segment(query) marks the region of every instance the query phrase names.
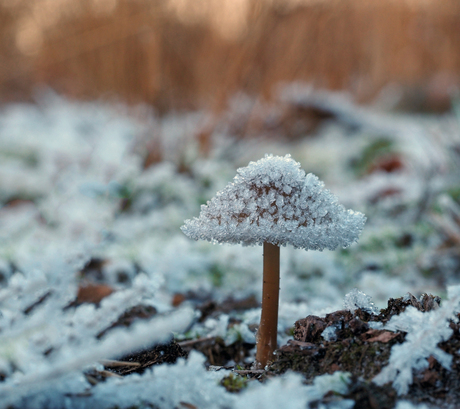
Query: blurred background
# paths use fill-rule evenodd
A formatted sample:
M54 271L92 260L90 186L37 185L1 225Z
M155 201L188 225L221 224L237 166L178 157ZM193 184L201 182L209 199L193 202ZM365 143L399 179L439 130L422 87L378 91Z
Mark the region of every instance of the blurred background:
M293 156L306 172L314 172L347 208L364 212L369 219L359 243L346 250L319 254L288 249L282 298L287 301L309 300L309 308L332 301L338 304L355 285L381 303L405 292L440 292L460 279L460 0L391 0L0 0L0 241L4 242L5 277L12 275L16 266L34 264L43 252L41 234L49 235L50 251L66 242L70 252L79 240L88 266L100 266L95 280L125 285L140 271L163 275L169 292L191 299L205 288L209 296L233 294L235 288L244 289L239 296L259 296L260 252L237 246L219 247L188 241L179 229L184 220L198 215L199 209L234 177L236 169L269 153ZM31 225L25 230L21 211Z
M280 346L289 341L297 319L342 310L345 295L356 288L370 296L378 308L384 308L390 298L429 293L445 298L447 286L460 284L460 0L0 0L0 379L7 396L32 390L39 400L46 396L27 385L27 380L43 379L55 388L56 373L62 375L64 402L84 389L80 374L72 379L66 374L98 357L98 339L117 319L125 325L125 312L141 319L191 305L198 318L179 339L221 339L224 346L247 345L236 360L252 359L255 332L260 320L262 248L222 245L188 239L179 228L231 181L239 168L268 154L291 155L304 171L316 174L347 209L363 212L368 219L358 243L333 251L304 251L288 246L281 250L281 281L278 336ZM114 331L112 349L104 349L104 357L119 357L119 333ZM35 401L22 400L18 407L38 407ZM150 331L135 341L141 343L160 331Z
M86 100L103 99L152 104L159 112L204 108L218 113L225 109L229 97L239 90L266 101L271 99L278 83L302 80L320 89L349 91L358 103L367 103L390 99L392 106L402 110L436 112L449 110L452 97L460 82L460 2L453 0L433 1L425 0L115 0L0 0L0 102L27 101L37 86L47 85L65 96Z

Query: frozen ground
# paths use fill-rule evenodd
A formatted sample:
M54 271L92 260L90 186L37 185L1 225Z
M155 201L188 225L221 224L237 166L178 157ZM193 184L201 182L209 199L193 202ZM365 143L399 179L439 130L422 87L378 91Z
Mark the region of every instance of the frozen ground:
M204 156L196 137L204 125L212 122L205 113L176 113L160 118L143 106L132 110L122 106L70 102L50 93L41 97L37 103L2 106L0 114L0 408L65 408L192 407L202 408L224 407L303 408L332 390L344 394L349 381L345 372L316 378L312 385L303 385L301 376L293 373L262 383L252 382L239 394L230 394L218 383L229 371L207 372L202 355L193 351L188 359L122 378L113 377L92 387L83 373L91 368L101 369L100 361L176 338L221 336L228 345L240 338L252 344L261 312L256 308L239 312L237 326L229 323L236 316L224 313L199 323L198 301L261 298L262 247L216 245L188 240L179 229L184 220L198 215L200 206L232 180L238 168L269 153L284 155L290 153L306 172L314 172L346 207L365 213L368 219L360 241L347 249L319 252L282 248L279 343L286 343L295 321L312 314L320 315L343 308L344 297L355 287L372 298L377 307L384 308L388 298L427 292L446 298L447 287L460 284L460 119L453 114L441 116L397 115L354 106L345 96L317 93L298 85L285 88L278 102L268 107L238 95L211 134L211 152ZM140 304L154 307L158 313L127 328L115 329L98 338L123 312ZM96 304L73 304L79 287L87 282L108 284L115 292ZM354 401L341 399L319 404L326 408L352 408ZM101 260L98 271L85 268L96 260ZM397 408L416 407L401 399ZM186 301L173 308L179 295ZM458 311L454 301L447 315ZM243 128L252 138L240 137ZM390 370L398 370L393 358ZM320 118L314 127L308 125Z

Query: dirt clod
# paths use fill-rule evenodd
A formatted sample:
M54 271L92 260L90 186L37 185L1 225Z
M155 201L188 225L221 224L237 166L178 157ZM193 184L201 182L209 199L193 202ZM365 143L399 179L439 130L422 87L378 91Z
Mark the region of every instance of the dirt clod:
M383 329L376 329L377 323L386 324L393 316L401 314L409 305L424 313L438 308L440 304L440 297L424 294L419 299L408 293L405 297L389 300L387 308L381 310L379 314L371 314L359 309L353 312L341 310L328 314L323 318L315 316L309 316L295 323L294 339L278 349L276 353L276 359L269 369L277 373L283 373L290 370L302 373L307 383L312 381L317 376L341 370L352 374L352 383L347 398L353 399L356 403L354 407L362 409L393 408L398 397L390 383L379 387L371 381L388 363L392 347L405 341L406 333L401 331L394 332ZM407 395L402 397L416 404L426 402L441 408L450 408L460 397L460 326L452 321L450 325L453 331L449 340L439 344L440 348L454 357L450 370L444 369L434 357L428 357L428 369L413 372L414 380ZM325 339L322 331L331 327Z
M182 358L187 356L187 354L174 340L168 344L163 345L159 345L153 348L140 351L124 356L118 359L120 361L125 361L129 363L135 362L141 364L138 366L133 366L128 364L125 366L119 366L114 368L110 368L111 371L121 375L126 375L132 373L142 373L151 366L166 363L175 363L178 358Z

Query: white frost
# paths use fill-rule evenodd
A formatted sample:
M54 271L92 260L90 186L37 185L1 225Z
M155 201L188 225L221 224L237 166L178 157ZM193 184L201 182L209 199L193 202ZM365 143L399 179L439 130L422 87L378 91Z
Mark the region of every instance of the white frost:
M460 286L450 286L448 290L449 300L436 310L422 312L410 306L406 308L405 312L391 318L385 329L408 332L404 344L397 344L392 347L389 364L372 380L380 386L392 381L393 386L400 395L406 394L413 381L413 370L422 370L428 368L428 359L431 355L446 369L450 369L453 357L439 348L437 344L450 338L453 331L449 326L449 319L457 320L455 314L460 311Z
M424 403L418 405L414 404L409 401L399 401L396 405L395 409L429 409L429 408L426 404L422 404Z
M332 342L330 341L335 341L337 338L336 332L339 327L339 325L337 324L335 325L331 325L324 329L321 335L325 340L325 341Z
M372 298L356 288L355 288L345 295L344 302L344 309L348 310L353 313L355 310L360 309L368 313L373 314L378 314L378 307L377 309L372 301Z
M303 378L300 374L292 373L288 373L282 376L270 380L263 384L250 383L248 390L244 391L238 395L238 399L235 408L246 407L265 409L276 409L286 407L293 409L302 409L307 408L309 403L321 399L326 394L331 391L341 394L347 394L351 374L338 371L331 375L328 374L316 377L312 385L307 386L303 384ZM351 401L347 400L339 400L333 403L343 403L343 405L335 406L322 406L325 408L339 407L340 408L352 408Z

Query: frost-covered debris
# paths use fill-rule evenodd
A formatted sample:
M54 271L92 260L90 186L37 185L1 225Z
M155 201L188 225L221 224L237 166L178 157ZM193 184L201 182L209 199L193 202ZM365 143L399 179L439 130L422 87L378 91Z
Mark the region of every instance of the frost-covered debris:
M230 371L207 371L204 367L204 356L192 350L187 360L181 359L174 365L164 365L148 370L143 375L135 374L122 378L109 378L90 389L84 386L83 380L73 379L73 393L66 393L70 384L69 380L62 380L50 385L49 389L26 397L21 400L10 400L13 404L32 407L60 408L64 406L70 409L97 407L103 409L116 407L122 409L133 407L133 405L148 405L166 409L186 404L205 409L218 408L239 408L246 406L257 408L272 409L283 407L305 409L311 402L320 401L329 391L338 394L335 400L322 404L324 409L343 408L352 408L353 401L339 397L347 393L349 385L349 374L341 372L318 377L311 386L304 385L302 377L298 374L290 373L269 380L263 384L253 381L249 383L248 387L238 394L228 394L219 382Z
M146 128L103 105L75 103L52 98L40 100L40 106L20 105L4 107L0 120L2 127L0 142L1 165L5 170L18 168L25 172L22 176L8 177L5 182L20 186L31 181L21 192L5 183L5 201L16 197L34 200L17 213L14 207L1 209L6 215L1 221L0 237L8 238L2 247L0 258L22 265L25 257L40 254L32 245L38 241L47 242L50 237L63 234L73 240L75 236L90 237L92 241L111 240L96 250L90 246L95 256L109 259L113 257L123 258L132 263L141 261L142 270L152 271L152 265L162 265L167 285L174 291L188 291L189 282L184 277L194 280L193 288L203 287L207 292L213 286L216 260L220 270L230 270L233 274L224 274L218 293L231 292L232 285L256 295L258 290L255 278L260 270L256 264L258 255L251 256L241 248L218 248L211 251L202 243L195 246L181 243L176 228L217 190L222 189L236 168L270 150L281 155L291 151L307 172L317 171L343 203L370 214L372 218L359 244L345 253L318 255L311 253L311 258L294 269L287 268L289 279L281 289L281 296L311 300L316 293L329 298L342 297L342 292L332 295L335 285L329 291L320 276L332 271L326 280L349 282L355 265L365 265L398 275L406 291L426 290L432 279L422 281L411 271L416 263L423 263L424 270L444 274L455 269L450 261L437 270L440 260L437 246L441 244L442 231L437 232L424 224L413 224L412 219L391 215L382 220L380 210L382 199L371 205L366 203L376 182L372 178L377 175L382 182L379 188L388 199L387 210L398 208L416 209L417 195L407 194L419 183L422 197L424 176L409 171L414 167L406 166L395 172L373 171L357 180L349 167L361 156L365 156L366 172L387 154L400 155L404 139L404 125L396 135L366 125L352 132L337 123L329 122L318 130L317 137L304 139L289 146L269 141L241 141L235 144L229 127L226 131L227 143L224 148L215 148L208 159L191 163L185 173L180 173L176 162L164 162L142 170L144 151L132 147ZM450 119L448 128L440 122L424 120L422 124L427 135L436 127L437 147L453 159L455 140L447 135L447 129L453 135L456 131L455 125ZM172 132L176 136L169 138L172 120L171 115L161 125L161 119L155 118L148 124L154 128L160 123L158 137L168 139L168 152L172 151L173 141L181 139L181 149L195 149L189 137L181 136L177 126ZM377 303L385 301L391 293L364 280L354 284L373 296ZM431 186L444 190L443 175L449 176L453 160L443 164ZM310 266L319 257L335 262L339 260L339 268L326 267L326 262L316 272ZM166 267L173 259L168 254L181 251L181 263L177 262L177 278ZM401 248L398 240L404 233L410 235L413 243ZM185 119L184 133L195 128L200 121ZM415 121L410 117L399 116L397 126ZM394 228L391 234L382 235L382 226ZM121 200L128 203L127 211L119 212ZM400 193L392 194L395 175ZM171 251L163 252L166 235ZM426 162L424 155L414 157L422 164ZM325 105L334 96L321 96ZM61 181L54 189L56 173ZM367 111L360 109L361 118L365 118ZM352 111L357 108L349 103L347 110ZM300 98L303 90L299 87L296 95ZM379 290L379 298L374 295L374 290ZM34 152L29 161L27 152ZM259 115L265 115L261 106ZM233 154L227 154L229 145ZM379 124L392 122L386 119ZM440 290L428 287L433 292ZM296 253L290 252L289 259Z
M360 309L370 314L378 314L379 310L377 309L372 301L372 298L356 288L353 289L353 290L345 295L344 302L344 309L348 310L353 313L356 309Z
M427 405L422 403L417 405L412 403L408 401L399 401L396 405L395 409L429 409L431 408Z
M245 245L261 245L265 242L277 245L291 244L295 247L313 250L334 249L339 246L347 247L358 239L366 220L363 214L345 209L329 191L323 189L325 184L312 174L307 175L300 168L300 164L287 155L283 157L276 157L267 154L263 159L250 163L247 167L238 169L238 174L225 189L217 193L213 199L203 206L199 217L186 221L181 231L194 240L202 239L216 243L241 243Z
M117 329L110 332L101 342L87 336L76 340L77 334L73 334L74 338L63 345L49 357L43 356L43 346L52 348L52 344L43 343L43 337L55 336L58 331L50 324L43 322L41 328L37 328L35 333L26 333L22 335L30 339L10 339L6 336L2 336L2 348L0 352L3 356L1 364L2 369L15 366L20 362L27 362L27 366L17 367L0 386L0 402L7 405L18 404L22 407L32 407L25 403L30 399L37 399L43 402L43 408L48 403L63 399L66 394L79 393L85 386L82 381L81 371L98 360L106 357L116 356L121 353L126 353L153 343L166 342L172 335L172 331L184 331L189 324L193 314L191 310L182 310L167 316L162 316L145 323L139 323L129 329ZM14 351L12 347L13 342L15 346Z
M446 130L451 126L449 121L440 122L431 120L429 116L425 117L417 116L415 120L408 120L408 117L400 114L378 111L374 108L356 105L349 94L326 91L319 91L308 85L294 83L281 88L279 94L282 101L306 108L315 108L333 115L339 123L354 128L356 133L366 132L376 140L384 138L395 141L400 145L401 151L419 171L427 171L441 167L440 171L445 171L447 166L455 166L455 155L451 155L442 144L458 142L458 135L454 129ZM439 132L443 128L442 136L433 137L433 133ZM421 157L425 157L425 161L420 161ZM448 131L453 135L448 135Z
M263 409L274 409L282 407L296 408L303 409L313 402L321 399L329 392L334 392L343 395L347 393L349 384L349 374L338 371L331 375L325 375L317 377L312 385L303 385L301 376L294 373L288 373L282 376L270 380L265 384L259 384L251 383L247 389L240 393L236 402L236 407L241 407L247 405L251 407ZM336 402L322 406L326 409L335 407L351 408L353 401L338 398ZM333 406L339 402L343 402L343 406Z
M109 109L97 104L89 104L71 103L50 94L41 101L40 108L30 105L11 105L4 108L0 120L0 155L1 159L0 172L1 189L0 197L2 201L17 197L46 197L51 190L61 188L60 177L66 179L71 175L86 174L92 183L103 184L113 179L123 179L134 171L139 163L139 158L129 152L136 133L140 131L140 127Z
M87 353L96 351L89 341L125 309L135 304L138 289L143 295L142 302L154 306L160 316L171 312L173 294L183 295L188 306L210 299L220 302L229 296L260 298L261 255L241 246L212 246L205 242L188 241L177 228L217 191L223 189L238 168L268 151L282 156L291 151L307 172L318 174L345 205L364 212L370 218L359 244L336 253L298 252L291 247L283 248L279 340L285 344L295 320L312 314L320 316L340 308L343 295L355 286L373 298L379 306L398 293L443 292L442 282L456 284L458 265L458 221L459 123L453 116L419 117L373 112L327 93L317 98L299 87L296 95L284 96L299 105L316 98L318 106L332 110L335 118L320 124L314 136L285 142L258 139L234 141L243 128L227 123L217 130L209 157L200 159L193 135L204 116L172 114L165 118L153 117L147 120L149 128L127 115L125 108L92 103L80 103L49 96L35 105L4 105L0 113L0 216L0 333L4 341L1 353L2 384L18 386L34 368L53 374L50 364L53 354L68 363L68 355L87 363L94 360ZM112 285L115 292L98 307L88 305L62 310L75 299L84 266L94 257L103 261L97 280ZM215 330L230 344L240 337L250 340L261 314L255 309L238 314L236 325L219 326L219 315L198 330L204 335ZM77 368L54 387L69 394L67 401L89 386ZM159 157L170 159L144 169L146 151L142 149L150 133L159 139ZM282 110L260 103L255 112L278 138L284 128L272 128ZM245 109L236 116L227 115L225 121L238 121L251 110ZM145 292L138 286L138 278L154 286ZM55 347L47 359L42 356L47 347ZM115 340L116 330L110 330L106 338Z
M25 298L27 289L21 281L11 280L10 287L5 288L2 293L0 328L0 370L5 378L0 387L0 403L7 405L26 401L37 394L42 401L47 395L52 402L55 392L58 398L66 393L77 393L84 385L81 372L84 368L103 358L111 358L144 347L169 340L174 332L182 332L191 324L194 314L190 308L184 308L134 324L128 329L116 328L106 332L99 341L99 334L106 330L128 307L142 303L155 305L155 294L158 290L159 283L143 275L138 275L130 288L118 291L103 300L98 309L91 304L83 304L75 308L68 308L68 299L75 298L74 287L66 285L66 281L57 284L44 281L42 287L48 290L35 307L17 309L12 301ZM29 302L42 294L34 292L34 298L29 297ZM61 292L73 291L65 297ZM8 294L16 286L18 291ZM56 384L61 391L53 391Z
M332 325L325 328L323 332L322 331L321 336L325 341L329 342L334 341L337 339L336 331L341 328L337 324L336 325Z
M94 393L87 398L79 398L79 407L108 407L128 408L134 405L150 404L162 409L166 409L183 406L181 402L201 408L215 408L232 407L235 400L234 396L226 393L224 388L217 383L216 375L223 377L225 372L207 372L204 367L204 357L198 353L192 352L187 360L180 359L175 365L166 365L157 367L152 371L148 371L142 375L134 375L121 379L112 379L105 383L101 383L94 389Z
M312 399L319 399L323 396L328 392L332 391L342 395L345 395L348 391L349 387L351 383L351 377L350 373L339 371L337 371L330 375L326 374L315 378L313 384L310 388L310 395Z
M432 355L445 369L450 370L453 357L439 348L437 344L448 339L454 331L449 327L449 320L458 321L457 315L460 310L460 286L450 286L448 290L449 299L438 309L427 312L422 312L413 307L407 307L406 311L397 316L392 317L385 329L408 332L404 343L393 346L389 363L374 379L375 383L382 385L388 382L392 383L398 394L403 395L407 393L413 381L413 372L428 368L429 364L428 359Z
M203 323L195 322L186 335L179 336L178 339L191 338L219 337L223 339L226 345L230 345L238 341L242 341L249 344L255 344L255 329L259 326L261 314L260 308L253 308L237 314L222 314L216 317L206 319ZM305 303L281 302L279 308L278 342L281 346L293 337L287 330L292 327L292 323L296 321L299 316L305 316L315 313L320 314L330 310L330 304L325 302L316 306Z
M181 401L202 408L214 408L233 407L234 396L225 392L224 388L218 385L218 380L215 375L225 376L225 371L214 373L207 372L204 367L204 357L198 353L192 352L187 361L181 359L174 365L163 365L147 371L143 375L135 374L122 378L111 377L91 389L75 376L72 383L64 380L48 384L48 388L36 393L30 393L20 399L13 399L9 397L9 401L19 407L56 408L66 407L72 409L95 407L103 409L116 408L130 408L134 405L144 405L167 409L181 406Z

